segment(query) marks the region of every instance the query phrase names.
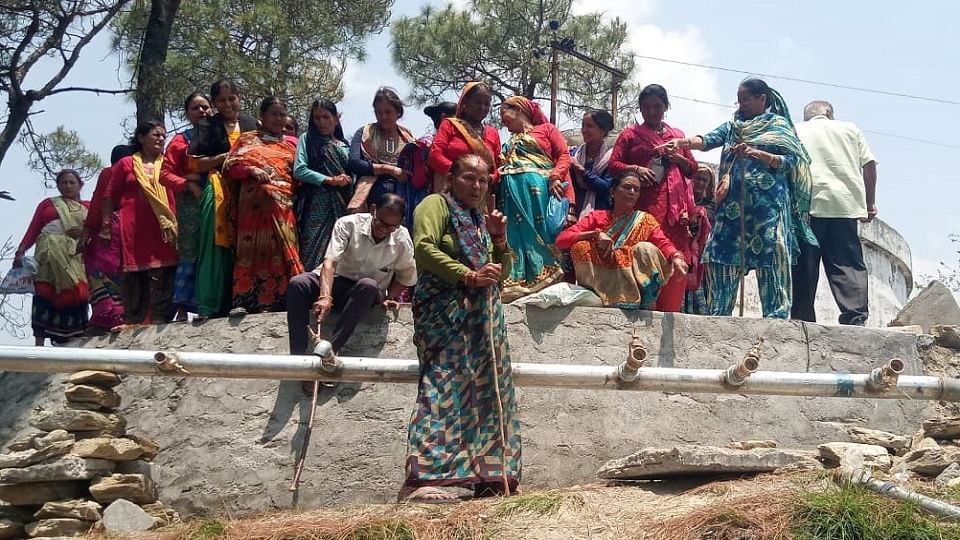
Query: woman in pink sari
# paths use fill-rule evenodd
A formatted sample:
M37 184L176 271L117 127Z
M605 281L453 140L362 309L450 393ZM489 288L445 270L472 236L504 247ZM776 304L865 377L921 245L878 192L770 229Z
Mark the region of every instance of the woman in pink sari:
M641 179L641 192L637 202L637 209L650 213L660 225L667 238L684 256L687 265L693 264L698 257L695 240L690 233L689 222L696 209L690 180L697 171L697 164L690 151L686 149L668 153L661 147L675 138L684 138L683 132L666 124L663 120L664 114L669 105L667 94L662 86L654 84L645 87L640 94L640 107L644 122L624 130L616 140L608 167L614 178L629 172L636 174ZM654 310L666 312L677 312L681 309L687 285L687 278L677 273L661 288Z

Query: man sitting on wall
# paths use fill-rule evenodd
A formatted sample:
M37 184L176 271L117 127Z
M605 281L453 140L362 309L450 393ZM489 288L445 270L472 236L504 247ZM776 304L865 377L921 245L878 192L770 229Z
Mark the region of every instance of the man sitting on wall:
M323 263L317 269L297 275L290 281L287 291L287 310L290 354L305 354L308 350L309 310L312 304L320 326L335 305L340 311L330 342L335 352L339 352L354 331L357 325L375 305L381 304L388 309L396 309L398 296L417 281L412 241L407 229L401 226L406 210L406 201L396 194L386 193L379 199L379 204L372 206L369 213L360 213L344 216L336 221Z

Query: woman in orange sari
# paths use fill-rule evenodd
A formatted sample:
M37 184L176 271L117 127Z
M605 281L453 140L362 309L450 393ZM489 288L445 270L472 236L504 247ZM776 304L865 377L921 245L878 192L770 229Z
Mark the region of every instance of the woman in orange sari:
M491 108L492 92L490 87L486 82L475 81L465 84L458 101L455 116L443 120L440 124L431 146L428 161L428 167L434 174L433 193L446 192L447 178L454 162L462 155L473 154L480 156L493 170L492 182L495 187L499 181L499 174L501 143L497 129L484 122L489 115Z
M236 250L233 274L233 308L230 312L231 316L260 312L285 310L285 294L289 279L304 271L299 256L296 218L293 209L293 181L292 169L297 150L284 136L284 127L288 116L286 105L276 96L268 96L260 105L260 130L243 133L228 155L223 166L226 176L240 183L236 240Z
M671 243L651 214L635 209L642 187L637 174L631 171L613 180L611 190L613 210L595 210L558 235L556 242L558 249L569 249L579 284L591 289L600 297L604 306L617 307L625 309L652 309L660 290L672 275L683 276L688 272L684 254Z

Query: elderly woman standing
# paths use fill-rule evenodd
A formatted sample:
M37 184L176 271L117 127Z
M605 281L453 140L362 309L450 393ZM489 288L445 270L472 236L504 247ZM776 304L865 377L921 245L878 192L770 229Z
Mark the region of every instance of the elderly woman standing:
M36 243L37 273L34 278L35 293L33 297L32 316L32 325L36 346L43 346L47 337L54 343L61 343L82 336L88 323L89 290L83 263L77 249L77 240L81 237L89 203L80 201L80 193L83 183L76 171L65 169L56 174L56 185L61 196L45 199L38 205L27 231L15 253L13 267L20 267L26 251Z
M566 142L559 130L547 120L536 103L522 96L514 96L505 100L501 106L501 119L512 135L503 148L499 206L508 220L508 241L516 256L510 275L504 284L503 298L507 302L538 291L561 280L564 274L559 259L559 254L553 246L558 230L550 230L547 219L550 198L560 199L567 197L573 206L573 189L566 180L571 159Z
M688 179L692 177L697 169L697 163L688 149L665 150L664 145L673 139L684 137L683 132L666 124L663 120L665 112L670 105L666 91L661 85L651 84L642 89L639 100L643 123L632 126L622 132L615 143L609 167L614 176L630 172L634 173L641 179L642 191L638 200L638 209L648 212L656 219L669 239L683 254L688 264L693 264L695 256L689 231L689 221L695 210L692 187ZM665 312L680 312L688 279L676 274L661 290L654 309Z
M450 170L450 191L429 196L418 206L414 232L414 248L419 277L413 300L416 343L421 366L417 400L409 430L406 480L399 497L422 502L452 502L457 497L441 487L472 487L476 496L488 496L516 490L521 474L520 433L499 284L510 272L511 256L506 238L506 218L495 209L484 217L481 212L493 171L481 156L463 155L456 160Z
M268 96L260 104L260 130L242 134L224 162L223 168L227 177L239 183L238 216L236 235L236 250L233 273L233 308L230 312L231 316L268 311L284 311L286 307L285 293L290 279L303 271L298 250L297 226L293 208L293 165L297 150L284 136L283 132L288 114L286 106L277 96Z
M788 318L791 305L791 264L799 253L798 238L812 245L818 245L808 225L811 185L809 157L795 133L786 104L780 95L760 79L747 79L738 88L739 107L733 119L705 135L672 140L667 146L668 152L687 148L707 150L723 146L714 227L703 254L708 309L711 315L729 315L733 312L739 280L751 269L756 271L764 317Z
M409 173L397 165L402 151L408 143L416 141L414 135L406 128L398 124L399 119L403 117L404 107L396 91L388 87L380 87L375 93L373 104L376 121L361 128L354 134L350 145L349 164L350 168L358 177L355 186L354 194L348 206L349 212L365 212L368 205L376 203L384 193L397 193L403 195L398 185L410 181Z
M464 86L457 104L455 116L441 122L432 144L428 160L428 166L435 174L433 189L435 194L446 190L450 170L454 161L462 155L473 154L481 157L494 169L493 178L494 185L499 181L498 168L500 164L500 156L501 144L498 132L494 127L484 123L491 110L492 91L486 82L472 81Z

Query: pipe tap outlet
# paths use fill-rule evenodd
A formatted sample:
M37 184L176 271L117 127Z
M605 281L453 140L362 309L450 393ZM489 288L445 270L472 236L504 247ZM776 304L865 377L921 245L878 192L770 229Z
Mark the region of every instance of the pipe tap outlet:
M343 369L343 363L337 357L331 343L325 340L318 340L312 354L320 357L320 369L325 372L330 373L336 373Z
M893 358L884 365L872 370L867 381L867 388L871 390L881 390L897 386L899 375L903 373L905 365L902 360L898 358Z
M629 346L629 352L626 360L618 366L617 373L619 379L625 382L633 382L639 377L639 370L645 363L648 357L648 353L640 337L636 335L634 335Z
M753 347L749 350L741 361L730 366L724 373L724 381L728 384L734 386L739 386L743 384L749 376L758 370L761 356L761 348L764 341L762 337L757 340Z

